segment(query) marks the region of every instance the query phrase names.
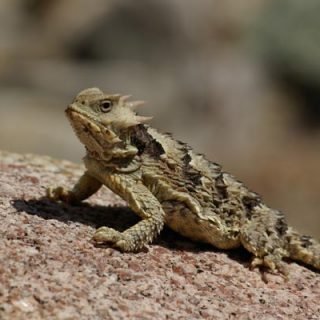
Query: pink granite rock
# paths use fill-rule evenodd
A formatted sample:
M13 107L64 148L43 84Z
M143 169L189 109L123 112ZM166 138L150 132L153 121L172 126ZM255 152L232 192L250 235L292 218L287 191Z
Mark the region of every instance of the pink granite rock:
M90 240L95 228L105 225L122 230L139 220L119 198L104 188L82 205L72 206L52 202L42 197L45 193L45 188L50 185L62 185L71 186L84 169L80 166L66 161L54 160L50 158L31 155L18 155L0 151L0 319L283 319L320 319L320 274L295 263L289 263L290 279L286 282L281 275L265 274L266 282L258 270L249 271L250 255L243 250L236 250L228 252L219 251L209 246L192 242L166 229L155 243L138 253L121 253L111 248L95 246Z

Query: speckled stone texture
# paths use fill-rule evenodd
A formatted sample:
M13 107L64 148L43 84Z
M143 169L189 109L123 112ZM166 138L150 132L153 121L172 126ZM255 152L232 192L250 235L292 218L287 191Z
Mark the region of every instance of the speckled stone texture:
M105 188L81 205L73 206L52 202L42 197L48 185L72 185L83 170L81 166L72 163L34 155L22 155L0 152L0 319L230 319L320 319L320 274L295 263L289 264L290 278L287 282L279 275L266 274L264 278L258 270L251 271L247 268L251 257L243 250L223 252L206 245L191 242L169 230L165 229L157 241L138 253L121 253L111 248L95 246L90 239L96 227L107 225L122 231L139 220L119 198Z

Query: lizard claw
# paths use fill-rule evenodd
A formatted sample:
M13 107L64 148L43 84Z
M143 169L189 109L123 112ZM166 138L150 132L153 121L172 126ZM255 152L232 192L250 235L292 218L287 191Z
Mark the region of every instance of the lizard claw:
M252 260L250 268L253 269L259 267L265 267L272 272L274 272L277 270L287 278L288 274L289 274L287 268L284 263L280 260L276 259L275 257L271 255L266 255L268 256L260 257L256 257Z
M93 236L93 240L97 243L101 244L104 243L108 243L117 248L123 251L128 251L128 245L126 240L123 234L120 232L111 228L107 227L104 226L97 229Z

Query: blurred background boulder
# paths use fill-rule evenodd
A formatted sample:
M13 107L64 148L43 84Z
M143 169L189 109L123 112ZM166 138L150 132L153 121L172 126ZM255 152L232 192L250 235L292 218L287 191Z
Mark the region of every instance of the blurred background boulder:
M83 154L83 148L77 140L63 114L64 108L81 89L96 86L107 92L129 94L149 102L143 113L154 116L153 125L163 131L169 131L215 161L223 164L225 169L231 172L253 189L263 195L267 203L284 211L292 224L302 231L320 237L320 169L320 108L319 101L320 69L319 2L315 0L304 2L297 0L268 1L264 0L216 1L171 0L111 1L95 0L2 0L0 7L0 148L21 153L28 152L46 154L79 162Z

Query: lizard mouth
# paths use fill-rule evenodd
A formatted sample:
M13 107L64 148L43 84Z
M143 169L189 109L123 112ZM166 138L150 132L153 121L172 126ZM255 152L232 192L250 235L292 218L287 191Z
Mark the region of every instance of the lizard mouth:
M65 110L65 112L75 132L79 138L86 146L90 147L90 144L99 145L105 144L114 145L122 141L113 131L106 127L102 125L93 117L89 114L80 110L72 104Z
M70 105L65 111L66 114L71 123L75 130L79 130L80 129L84 132L95 134L97 134L101 133L101 129L99 125L97 123L90 115L86 114L80 110L76 110L73 106L74 105Z

